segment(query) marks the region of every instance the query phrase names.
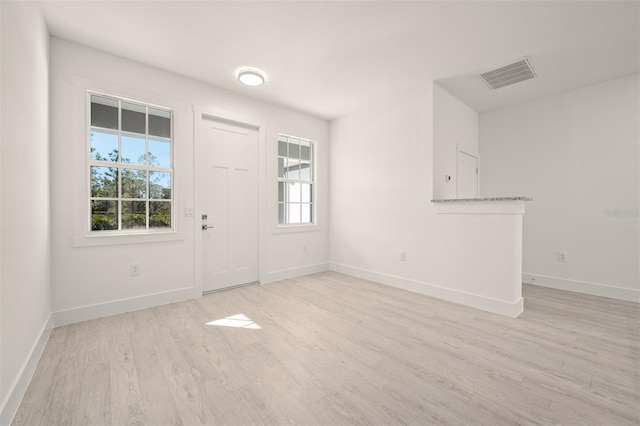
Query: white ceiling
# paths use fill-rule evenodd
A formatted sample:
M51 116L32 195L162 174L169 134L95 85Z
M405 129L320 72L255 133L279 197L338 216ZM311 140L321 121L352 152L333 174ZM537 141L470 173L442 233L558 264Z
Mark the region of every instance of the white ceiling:
M370 103L434 80L479 112L639 72L640 64L640 1L416 1L410 2L388 1L283 1L226 1L42 1L41 6L52 35L165 69L243 94L329 119L341 117ZM515 61L525 55L531 59L539 78L491 92L478 78L478 74ZM243 87L236 80L236 70L243 66L259 67L267 74L267 84L258 88Z

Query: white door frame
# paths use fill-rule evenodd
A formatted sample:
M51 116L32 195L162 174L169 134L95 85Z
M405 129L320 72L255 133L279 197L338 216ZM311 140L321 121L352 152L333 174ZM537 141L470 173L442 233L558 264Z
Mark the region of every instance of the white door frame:
M472 157L476 158L477 166L476 191L477 197L481 196L479 188L480 184L480 177L479 173L480 163L480 157L479 153L457 145L456 156L456 198L458 198L460 189L459 188L460 184L459 173L459 167L460 155L461 153Z
M199 165L198 158L200 152L201 134L200 128L204 116L211 120L218 121L228 124L256 129L258 134L257 158L258 214L257 220L258 246L258 282L264 282L266 277L266 198L266 155L267 151L266 138L266 125L250 118L237 115L221 109L215 108L193 107L194 129L193 169L194 192L194 215L193 219L194 241L194 272L196 293L201 296L203 288L203 263L202 225L201 216L204 212L201 204L203 189L198 182L199 175L198 170Z

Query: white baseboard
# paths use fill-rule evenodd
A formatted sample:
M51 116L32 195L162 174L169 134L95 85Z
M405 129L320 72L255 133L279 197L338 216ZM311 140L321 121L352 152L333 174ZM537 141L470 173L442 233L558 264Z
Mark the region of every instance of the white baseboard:
M542 275L523 272L523 283L569 291L610 298L635 302L640 302L640 290L623 288L588 282L567 279Z
M119 300L58 311L53 313L53 323L56 327L68 324L80 322L133 311L186 300L199 297L202 295L193 287L185 288Z
M522 298L515 302L509 302L451 289L427 283L353 267L341 264L333 263L329 263L329 269L333 271L369 280L378 283L405 290L476 308L482 310L514 318L521 314L524 308Z
M11 386L7 395L0 408L0 425L10 425L16 413L30 383L34 373L43 353L50 335L53 326L52 315L49 315L40 333L39 337L34 344L17 377Z
M175 290L97 304L57 311L53 313L53 323L55 327L60 326L138 310L200 297L202 295L195 287L189 287ZM313 265L270 272L260 283L266 283L327 271L328 267L328 263L322 263Z
M329 263L321 263L319 264L309 265L305 266L269 272L266 275L265 279L260 281L263 284L274 282L286 279L294 278L306 275L323 272L329 270Z

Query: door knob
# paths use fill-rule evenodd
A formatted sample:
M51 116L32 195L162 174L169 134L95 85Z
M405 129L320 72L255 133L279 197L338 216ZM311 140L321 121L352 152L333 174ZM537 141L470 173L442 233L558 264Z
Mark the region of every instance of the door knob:
M203 224L202 225L202 230L206 230L211 228L215 228L214 227L213 225Z

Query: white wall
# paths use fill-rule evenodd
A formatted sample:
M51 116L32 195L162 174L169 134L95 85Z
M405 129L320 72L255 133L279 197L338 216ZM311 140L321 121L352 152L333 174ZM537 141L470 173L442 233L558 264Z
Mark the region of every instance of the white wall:
M494 311L505 313L521 302L520 286L512 286L516 254L514 232L521 215L462 215L436 214L430 201L433 197L433 92L431 86L409 92L394 99L381 100L378 105L330 122L330 203L330 256L332 269L391 285ZM406 262L400 261L400 251L407 251Z
M185 207L194 207L194 177L193 106L212 112L249 121L266 126L266 172L264 185L266 189L260 200L266 213L266 226L263 231L265 257L263 282L326 268L328 259L328 173L328 122L261 102L196 81L52 37L51 47L52 121L52 211L53 233L52 306L56 323L72 322L83 318L195 296L201 291L195 284L194 263L194 238L200 238L194 231L194 221L202 212L196 211L194 218L186 218L181 215ZM181 239L174 241L82 247L86 209L85 186L84 94L86 87L102 88L110 92L177 108L176 115L175 171L178 223ZM276 135L278 131L316 140L318 153L318 198L320 229L313 232L273 233L276 221L276 176L277 170ZM141 264L141 276L129 276L129 265L133 261ZM303 253L302 246L307 245L307 252Z
M50 304L50 264L48 87L49 36L38 7L34 2L1 2L1 114L1 182L2 206L0 215L2 234L1 246L0 363L0 424L9 424L28 384L49 332Z
M529 203L525 220L523 269L525 281L616 298L640 300L639 243L639 171L640 123L638 74L531 102L486 113L480 114L480 146L482 158L482 179L483 195L526 195L534 198L534 202ZM567 251L567 263L557 262L557 251Z
M457 148L464 149L469 152L478 154L478 114L464 103L437 84L434 84L433 103L433 113L434 119L433 123L434 181L434 198L439 199L457 198ZM444 175L451 175L451 181L447 182Z

